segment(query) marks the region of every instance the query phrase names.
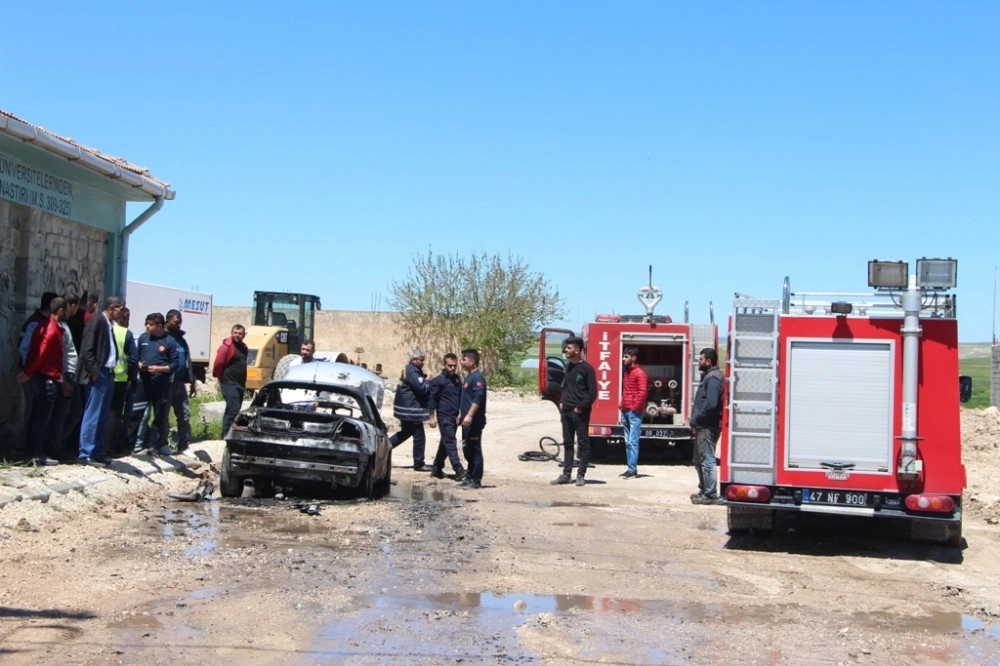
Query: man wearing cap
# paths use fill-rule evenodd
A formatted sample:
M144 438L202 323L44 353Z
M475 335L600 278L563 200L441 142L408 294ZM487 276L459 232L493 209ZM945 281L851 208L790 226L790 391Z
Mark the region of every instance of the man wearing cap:
M401 421L401 429L389 439L393 449L413 436L413 464L416 471L431 472L432 468L425 465L424 459L426 438L423 424L431 415L428 407L429 385L422 369L425 359L425 352L416 348L410 355L410 360L405 369L395 393L393 408L394 416Z

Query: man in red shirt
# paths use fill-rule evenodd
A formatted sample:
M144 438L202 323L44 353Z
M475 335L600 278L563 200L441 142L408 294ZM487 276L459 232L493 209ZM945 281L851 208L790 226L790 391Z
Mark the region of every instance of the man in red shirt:
M627 470L620 476L626 480L636 478L642 420L647 401L648 377L638 364L638 349L634 347L626 347L623 351L623 360L624 372L622 384L623 388L620 402L621 420L624 430Z
M48 321L40 324L33 330L24 369L17 375L17 382L29 384L32 406L27 426L28 457L36 465L56 465L57 461L47 456L45 450L45 432L63 380L64 331L60 323L66 321L68 314L66 299L56 296L50 301Z

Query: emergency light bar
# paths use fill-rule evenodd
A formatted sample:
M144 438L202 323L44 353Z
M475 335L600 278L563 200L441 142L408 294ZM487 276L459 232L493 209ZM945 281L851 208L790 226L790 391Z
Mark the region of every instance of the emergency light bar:
M917 260L917 286L921 288L946 290L955 288L957 281L957 260L951 259L934 259L922 258Z
M871 260L869 264L869 274L868 285L877 289L906 289L908 282L908 263L901 261L891 261Z

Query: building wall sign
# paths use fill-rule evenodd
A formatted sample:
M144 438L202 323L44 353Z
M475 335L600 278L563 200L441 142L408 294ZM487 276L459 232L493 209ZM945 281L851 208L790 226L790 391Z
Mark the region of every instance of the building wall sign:
M27 164L8 154L0 152L0 198L19 204L33 207L64 218L79 221L75 216L74 195L75 186L73 182Z

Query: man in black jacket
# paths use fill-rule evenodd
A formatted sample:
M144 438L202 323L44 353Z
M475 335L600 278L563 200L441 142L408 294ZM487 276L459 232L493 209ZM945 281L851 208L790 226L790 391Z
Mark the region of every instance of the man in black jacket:
M574 463L574 436L577 444L579 461L576 482L576 486L584 486L586 473L590 460L589 422L593 403L597 395L596 374L594 368L582 358L583 340L578 337L570 337L565 341L563 353L567 360L559 406L560 410L563 434L564 461L562 474L550 483L554 485L568 484L572 481L571 476Z
M715 504L720 500L716 487L716 448L720 435L724 379L722 373L718 368L718 354L714 348L704 348L699 354L699 368L702 374L700 383L694 399L690 424L696 431L696 438L693 457L699 480L699 492L691 495L691 502L697 504Z
M81 345L78 374L81 384L87 384L84 412L81 425L78 463L104 465L108 462L102 443L106 420L109 413L114 387L114 370L117 360L117 352L113 335L113 321L118 310L125 305L119 296L110 296L105 299L103 311L93 316L84 328Z
M196 383L189 344L185 337L185 332L181 328L183 320L179 310L171 309L166 314L166 332L177 342L178 354L178 369L173 375L169 391L169 401L175 417L178 433L177 453L183 452L189 447L191 436L189 396L194 397L196 393Z
M413 463L415 471L431 472L432 468L425 465L424 459L426 438L423 423L431 415L428 408L429 388L425 374L422 369L426 357L422 350L417 349L410 353L410 360L406 367L402 378L396 390L393 407L394 416L401 421L401 429L389 439L393 449L412 436L413 440Z
M459 414L462 389L462 378L457 374L458 361L457 354L447 353L443 358L443 371L429 382L429 395L428 406L430 414L430 428L440 427L440 442L435 456L431 474L438 479L444 478L444 464L446 457L450 461L456 481L463 481L466 474L458 454L457 443L457 418Z

